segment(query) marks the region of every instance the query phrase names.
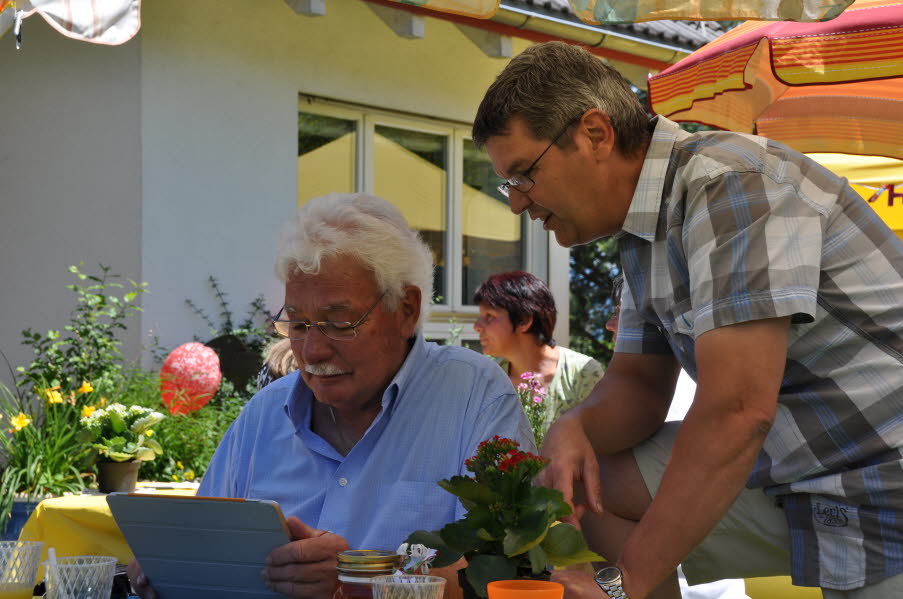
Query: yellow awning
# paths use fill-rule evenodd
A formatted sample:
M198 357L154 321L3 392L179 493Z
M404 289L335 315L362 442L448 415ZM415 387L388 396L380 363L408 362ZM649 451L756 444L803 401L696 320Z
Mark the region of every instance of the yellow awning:
M903 197L899 197L903 190L903 160L882 157L824 153L813 153L807 155L833 172L848 179L853 187L869 204L898 236L903 237ZM889 189L881 189L888 185L894 185L894 197L892 203Z

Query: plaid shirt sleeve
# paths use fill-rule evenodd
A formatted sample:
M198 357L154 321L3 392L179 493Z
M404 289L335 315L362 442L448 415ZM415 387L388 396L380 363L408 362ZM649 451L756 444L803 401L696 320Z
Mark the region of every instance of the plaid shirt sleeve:
M625 282L621 292L620 305L620 311L614 350L616 352L639 354L672 354L671 347L662 331L653 324L642 318L637 309L629 285Z
M798 184L777 180L772 176L758 172L728 171L714 177L697 179L699 190L688 195L682 233L690 279L692 315L684 314L685 333L695 338L714 328L755 320L791 316L794 323L811 323L815 317L824 223L827 215L824 207L810 201L800 192Z

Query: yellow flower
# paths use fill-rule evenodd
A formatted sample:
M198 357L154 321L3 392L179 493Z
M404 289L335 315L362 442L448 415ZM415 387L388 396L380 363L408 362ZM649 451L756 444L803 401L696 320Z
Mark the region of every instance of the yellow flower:
M171 475L172 480L175 481L179 481L178 476L174 475Z
M107 398L103 397L101 397L99 401L99 405L104 406L105 406L107 402Z
M45 393L46 397L49 404L56 404L63 403L63 399L58 387L47 389L46 388Z
M82 407L82 416L83 418L87 418L91 416L96 410L96 406L94 406L86 405Z
M154 433L153 429L149 429L143 434L147 437L151 437L155 434Z
M11 420L15 433L20 431L31 423L32 419L30 418L21 411L17 416Z
M180 470L184 470L184 467L181 461L177 461L176 464L176 465Z
M80 394L85 394L93 392L94 390L93 386L87 381L83 381L82 385L75 391Z
M184 476L185 480L192 480L195 478L195 474L193 470L190 469L184 472Z

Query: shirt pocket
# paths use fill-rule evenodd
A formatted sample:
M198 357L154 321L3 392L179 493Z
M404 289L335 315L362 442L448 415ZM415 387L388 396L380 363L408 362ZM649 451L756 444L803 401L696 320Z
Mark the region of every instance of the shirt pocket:
M415 530L437 530L456 519L457 497L441 488L434 482L396 481L396 482L380 484L376 494L376 499L382 511L387 509L392 511L392 521L391 525L402 539Z

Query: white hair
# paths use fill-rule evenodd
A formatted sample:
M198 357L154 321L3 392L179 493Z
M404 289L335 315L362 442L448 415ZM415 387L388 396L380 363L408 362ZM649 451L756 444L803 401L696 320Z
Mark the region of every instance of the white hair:
M383 302L387 309L394 310L398 307L405 286L412 285L421 289L421 308L416 330L420 332L423 320L427 317L433 294L433 264L431 251L417 233L412 230L398 209L386 200L375 196L357 193L347 194L332 193L312 200L299 209L297 215L284 229L276 261L276 275L285 283L296 273L319 274L323 260L339 256L351 257L373 272L378 291L384 294Z

